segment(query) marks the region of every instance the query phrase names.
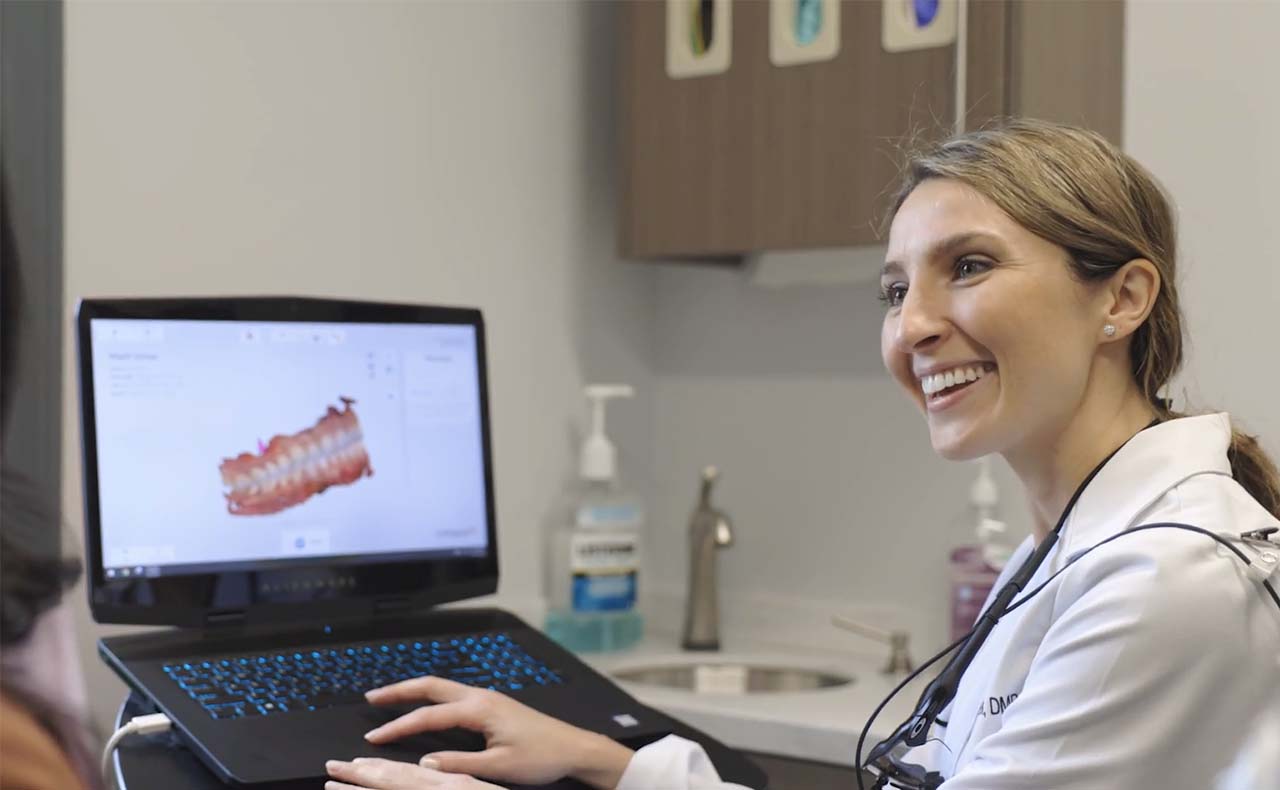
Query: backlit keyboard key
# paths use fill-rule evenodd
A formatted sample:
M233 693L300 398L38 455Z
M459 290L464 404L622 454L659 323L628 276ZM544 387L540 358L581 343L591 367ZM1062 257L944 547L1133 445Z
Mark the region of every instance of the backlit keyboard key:
M162 666L163 671L216 719L316 710L339 705L363 703L365 690L425 675L439 675L477 687L509 692L520 691L532 684L546 686L564 682L557 673L531 657L506 634L462 635L443 639L304 648L267 654L174 662Z

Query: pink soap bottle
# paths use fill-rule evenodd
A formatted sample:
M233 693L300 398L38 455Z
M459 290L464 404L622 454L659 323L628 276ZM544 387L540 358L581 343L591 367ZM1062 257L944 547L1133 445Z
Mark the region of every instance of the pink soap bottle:
M972 628L1005 563L1012 552L1008 545L1006 524L997 518L998 494L990 469L990 457L985 457L979 460L980 468L979 475L971 489L970 502L961 524L966 543L955 547L950 554L951 620L951 640L959 639Z

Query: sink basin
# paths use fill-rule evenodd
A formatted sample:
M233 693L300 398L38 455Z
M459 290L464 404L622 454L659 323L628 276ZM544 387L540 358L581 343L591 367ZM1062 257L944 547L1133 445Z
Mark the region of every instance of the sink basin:
M854 677L818 670L794 667L748 664L737 662L707 660L621 668L610 673L617 679L626 682L711 694L739 695L775 692L808 691L842 686L853 682Z

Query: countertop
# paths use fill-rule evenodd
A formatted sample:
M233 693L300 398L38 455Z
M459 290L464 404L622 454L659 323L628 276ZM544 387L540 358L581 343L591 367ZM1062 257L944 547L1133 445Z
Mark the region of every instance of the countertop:
M883 608L858 607L827 602L780 602L772 596L739 601L721 622L721 651L682 651L678 636L683 599L674 591L648 599L644 639L629 650L610 653L579 653L579 657L605 675L630 667L697 662L738 662L752 665L808 668L854 677L851 684L809 691L767 692L739 695L700 693L618 681L626 690L642 702L670 714L733 747L745 750L853 767L858 735L875 708L905 676L881 673L889 654L888 646L848 634L831 626L830 615L837 611L883 628L904 627L913 635L912 654L921 661L927 629L911 619L912 612ZM885 707L871 728L864 750L885 737L909 716L921 691L936 671L936 666L908 685ZM543 622L545 602L532 597L493 596L455 604L500 606L514 612L536 627Z
M854 677L852 684L808 691L764 692L749 694L699 693L620 681L622 686L644 703L668 713L736 748L852 767L859 733L874 709L905 675L886 676L880 672L884 657L863 653L789 649L750 637L725 635L720 652L682 651L674 634L649 632L640 644L623 652L579 655L582 659L606 675L630 667L701 662L740 662L752 665L808 668ZM864 750L886 736L908 716L930 673L921 678L914 680L883 710L870 731Z

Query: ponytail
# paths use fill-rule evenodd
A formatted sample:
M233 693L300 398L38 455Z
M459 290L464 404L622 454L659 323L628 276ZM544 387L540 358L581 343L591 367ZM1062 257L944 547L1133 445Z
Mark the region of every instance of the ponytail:
M1276 518L1280 518L1280 473L1273 459L1268 456L1255 437L1233 429L1232 441L1228 453L1233 478L1268 511Z

